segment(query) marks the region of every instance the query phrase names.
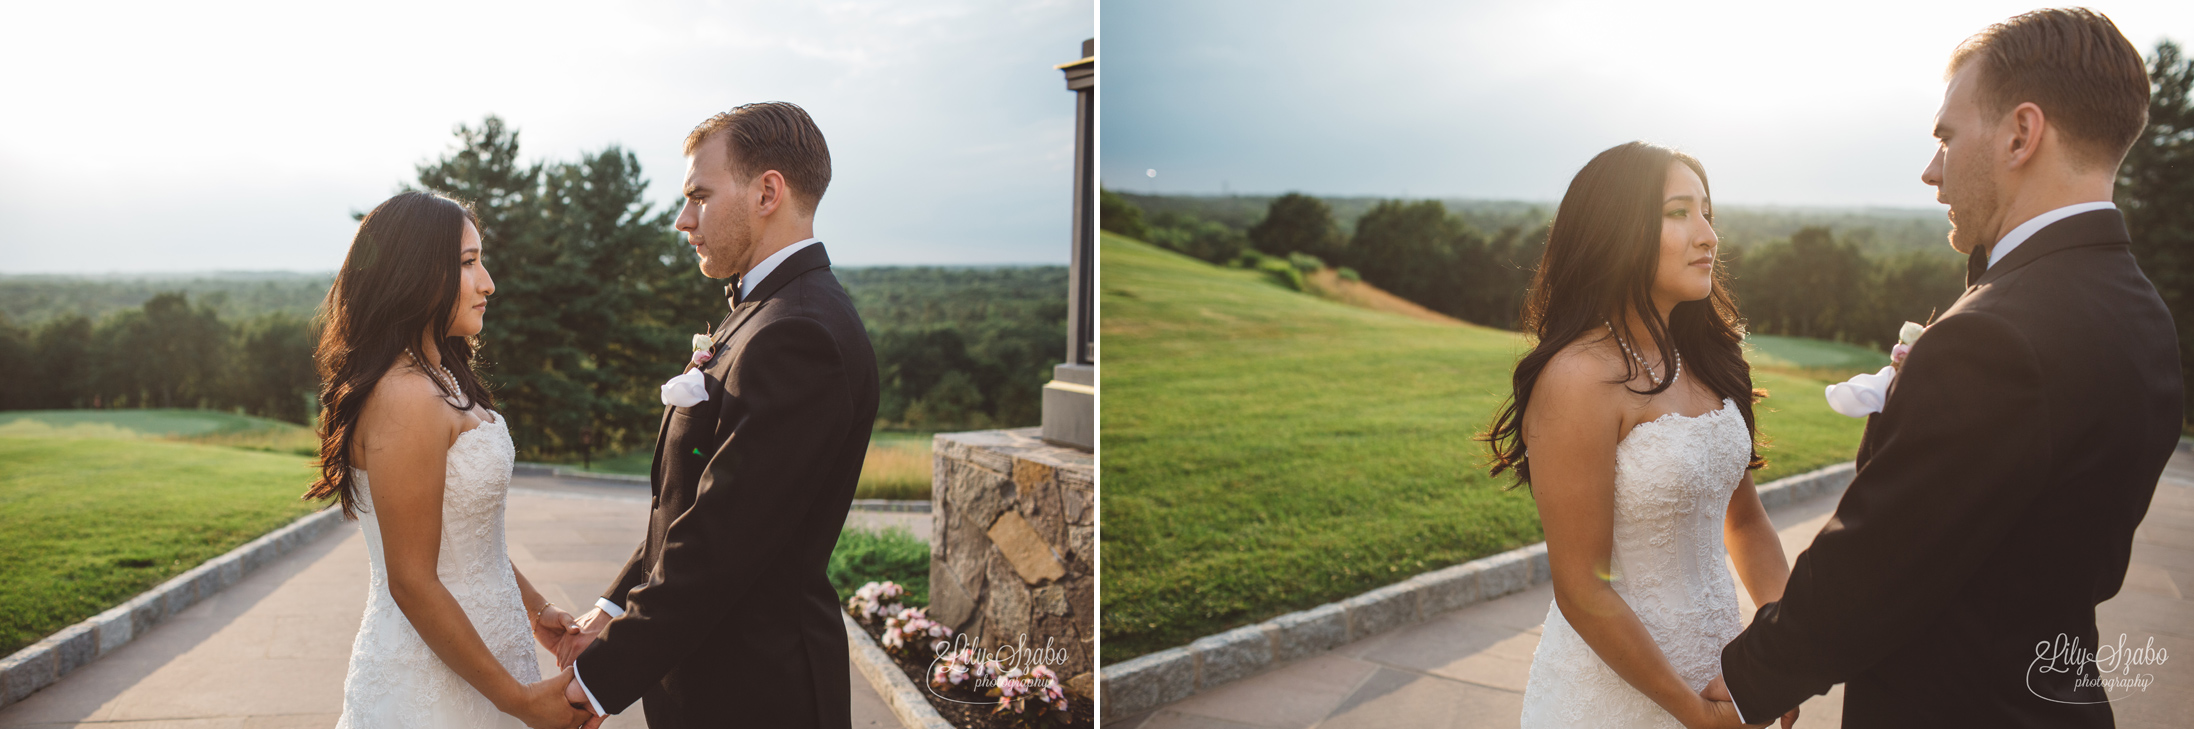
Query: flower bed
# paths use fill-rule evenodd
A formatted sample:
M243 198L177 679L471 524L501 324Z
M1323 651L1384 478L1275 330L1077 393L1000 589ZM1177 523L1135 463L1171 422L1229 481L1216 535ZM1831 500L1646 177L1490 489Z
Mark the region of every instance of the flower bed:
M864 584L848 602L847 612L871 636L945 720L962 729L1028 729L1036 727L1094 726L1093 705L1085 698L1069 695L1060 679L1046 665L1016 666L1011 651L988 652L957 643L951 629L928 619L924 608L907 608L900 602L905 596L904 589L890 582ZM936 646L944 646L945 655L940 657Z

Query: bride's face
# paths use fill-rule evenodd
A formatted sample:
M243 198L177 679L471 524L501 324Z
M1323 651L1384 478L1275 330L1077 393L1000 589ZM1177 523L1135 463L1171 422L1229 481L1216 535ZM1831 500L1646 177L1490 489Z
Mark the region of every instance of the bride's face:
M1667 304L1704 299L1710 295L1718 238L1707 217L1710 210L1704 184L1690 167L1680 162L1672 162L1667 173L1663 196L1660 252L1654 285L1654 298Z
M484 264L481 235L468 219L464 224L460 247L460 289L453 309L449 335L467 337L477 335L482 331L488 297L495 291L494 283Z

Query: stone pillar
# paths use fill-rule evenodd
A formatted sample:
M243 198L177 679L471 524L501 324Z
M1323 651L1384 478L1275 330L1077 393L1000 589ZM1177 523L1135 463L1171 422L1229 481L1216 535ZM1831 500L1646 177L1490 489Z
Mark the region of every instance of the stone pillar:
M1064 656L1052 668L1071 686L1088 696L1096 635L1094 591L1095 464L1091 453L1045 443L1038 428L939 434L935 436L929 616L988 648L1025 645L1033 651L1048 646Z
M1093 183L1096 145L1094 39L1082 42L1080 59L1055 67L1064 74L1067 89L1077 95L1074 189L1070 267L1067 360L1054 368L1054 379L1045 385L1042 400L1042 438L1051 443L1092 451L1095 442L1094 421L1096 334L1094 283L1097 205Z

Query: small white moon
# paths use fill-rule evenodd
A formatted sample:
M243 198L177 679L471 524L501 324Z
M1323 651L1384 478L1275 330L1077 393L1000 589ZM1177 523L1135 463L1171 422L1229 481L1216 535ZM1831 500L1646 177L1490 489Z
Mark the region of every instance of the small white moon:
M1146 169L1146 177L1153 178L1157 175L1157 171L1154 169Z

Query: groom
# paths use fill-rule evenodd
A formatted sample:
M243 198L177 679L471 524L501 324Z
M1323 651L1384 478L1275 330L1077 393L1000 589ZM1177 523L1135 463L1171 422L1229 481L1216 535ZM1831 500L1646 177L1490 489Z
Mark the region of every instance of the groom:
M737 279L726 291L731 313L715 329L703 372L706 400L665 410L651 477L654 493L647 537L559 655L579 654L566 698L600 716L621 711L643 697L650 727L850 727L848 642L825 566L845 520L863 463L878 402L878 373L872 348L851 300L830 272L824 246L813 237L813 215L832 174L826 141L807 113L795 104L746 104L701 123L684 142L689 164L677 229L688 234L705 276Z
M1858 447L1857 473L1830 522L1796 560L1781 600L1761 606L1752 624L1721 653L1725 678L1710 684L1706 696L1727 700L1751 723L1766 723L1842 682L1846 727L2109 727L2114 721L2103 689L2077 684L2096 667L2054 658L2059 647L2098 648L2095 606L2120 590L2133 539L2182 425L2182 383L2172 318L2131 256L2124 221L2111 202L2116 169L2144 126L2150 88L2140 55L2108 18L2089 10L2049 10L2023 14L1980 32L1956 49L1935 131L1941 145L1922 177L1950 207L1952 247L1969 255L1968 290L1915 344Z

